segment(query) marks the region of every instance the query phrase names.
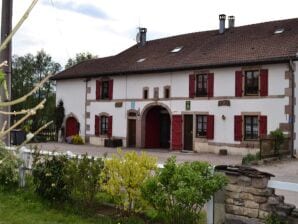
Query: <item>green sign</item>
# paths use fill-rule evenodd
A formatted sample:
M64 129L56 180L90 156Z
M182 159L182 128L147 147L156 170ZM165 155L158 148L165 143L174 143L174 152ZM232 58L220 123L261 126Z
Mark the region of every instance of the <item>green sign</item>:
M186 100L185 105L186 110L191 110L191 101L187 101Z

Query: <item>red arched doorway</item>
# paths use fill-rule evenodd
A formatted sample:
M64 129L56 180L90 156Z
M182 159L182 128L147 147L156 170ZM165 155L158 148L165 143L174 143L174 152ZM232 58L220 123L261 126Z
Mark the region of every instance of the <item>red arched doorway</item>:
M68 119L67 117L66 124L66 137L71 136L78 134L79 134L79 124L75 117L69 117Z
M146 111L148 112L144 114L145 118L145 147L148 148L169 148L170 146L170 130L171 122L169 112L164 108L160 106L154 106L150 108Z

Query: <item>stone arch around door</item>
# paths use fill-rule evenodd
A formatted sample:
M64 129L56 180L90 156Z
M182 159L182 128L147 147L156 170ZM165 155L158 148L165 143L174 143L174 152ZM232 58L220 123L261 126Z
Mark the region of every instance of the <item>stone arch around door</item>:
M149 148L163 148L167 149L171 148L171 111L168 106L161 103L155 103L157 102L146 105L143 109L141 115L141 141L142 147Z
M78 134L79 134L80 130L80 124L76 116L72 113L70 113L67 117L66 115L65 121L65 125L64 123L65 129L65 137L72 136Z

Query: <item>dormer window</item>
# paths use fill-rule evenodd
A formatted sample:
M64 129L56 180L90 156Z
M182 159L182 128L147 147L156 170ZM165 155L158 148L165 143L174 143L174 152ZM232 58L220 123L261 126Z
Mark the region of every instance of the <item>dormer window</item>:
M141 58L137 60L137 63L140 63L145 61L147 59L145 58Z
M175 48L171 50L171 53L176 53L181 51L183 47L184 46L177 46L179 47L175 47Z
M285 31L284 28L279 28L275 30L274 33L275 34L281 34Z

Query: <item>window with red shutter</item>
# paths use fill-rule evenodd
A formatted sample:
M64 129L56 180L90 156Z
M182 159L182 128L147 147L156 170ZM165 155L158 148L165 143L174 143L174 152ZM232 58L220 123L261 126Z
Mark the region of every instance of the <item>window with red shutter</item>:
M268 96L268 70L266 69L261 69L260 72L260 96Z
M235 96L237 97L241 97L243 92L243 78L242 71L236 71L235 74Z
M113 125L112 120L113 122L112 116L109 116L108 119L108 129L107 134L108 138L111 138L112 136L112 129Z
M194 98L195 94L195 76L196 75L192 74L190 75L189 76L189 98Z
M97 115L95 115L95 135L98 136L100 135L100 117Z
M207 136L206 134L207 139L214 139L214 115L208 115L207 118Z
M267 116L260 116L259 119L259 131L260 137L266 136L267 134Z
M208 97L213 97L214 93L214 73L209 73L208 76Z
M175 150L181 150L182 148L182 115L173 115L172 118L172 149Z
M235 117L234 115L234 140L237 141L242 141L242 116L240 116L236 115Z
M99 100L101 97L101 81L100 80L96 80L96 100Z
M108 92L109 90L109 99L112 100L113 98L113 80L109 80L109 85L108 90L109 88Z

